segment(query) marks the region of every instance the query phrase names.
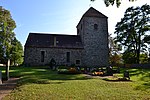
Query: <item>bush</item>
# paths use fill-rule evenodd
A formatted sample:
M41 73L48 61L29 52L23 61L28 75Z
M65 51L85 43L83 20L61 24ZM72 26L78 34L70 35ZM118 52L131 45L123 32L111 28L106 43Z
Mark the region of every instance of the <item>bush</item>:
M64 66L59 66L57 70L59 74L79 74L81 72L79 71L78 71L76 67L72 67Z
M69 69L69 67L67 66L59 66L58 69Z
M93 72L92 75L99 76L103 76L104 74L104 72Z

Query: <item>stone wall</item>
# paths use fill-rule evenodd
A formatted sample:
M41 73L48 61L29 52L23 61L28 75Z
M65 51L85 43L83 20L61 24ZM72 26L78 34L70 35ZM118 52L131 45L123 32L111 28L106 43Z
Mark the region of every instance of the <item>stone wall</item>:
M25 54L24 61L25 65L30 66L34 66L45 65L49 64L51 59L53 58L56 61L57 65L64 65L69 64L67 65L76 64L76 60L80 60L80 64L77 64L82 66L82 55L83 49L70 49L54 48L38 48L26 47L25 50ZM41 51L44 51L45 53L44 58L44 62L41 62ZM70 52L70 62L67 62L67 57L66 53L69 52Z
M108 56L109 52L108 45L108 27L107 18L88 17L84 17L80 22L77 28L80 30L78 34L79 35L81 35L81 38L83 42L85 52L83 53L83 57L84 61L83 59L84 62L83 62L85 66L108 66ZM94 27L95 23L98 26L96 30Z

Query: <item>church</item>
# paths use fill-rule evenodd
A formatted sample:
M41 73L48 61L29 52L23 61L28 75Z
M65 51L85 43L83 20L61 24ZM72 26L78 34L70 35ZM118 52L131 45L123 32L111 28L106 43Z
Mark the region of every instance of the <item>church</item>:
M77 29L77 35L54 34L46 33L48 34L42 33L29 33L27 40L24 47L24 64L27 66L42 66L47 65L50 63L51 59L55 60L57 65L70 65L75 64L76 66L93 67L99 67L108 66L109 53L108 42L108 17L103 14L91 6L83 15L78 24L76 27Z

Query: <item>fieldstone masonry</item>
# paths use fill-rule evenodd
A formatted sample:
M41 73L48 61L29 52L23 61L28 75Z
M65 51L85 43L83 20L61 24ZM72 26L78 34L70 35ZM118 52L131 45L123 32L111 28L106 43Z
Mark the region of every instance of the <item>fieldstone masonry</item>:
M70 36L70 39L65 36L61 36L55 35L52 38L52 35L47 35L52 39L49 42L46 36L45 39L41 38L37 40L35 40L38 35L39 34L35 35L36 34L32 33L32 40L30 34L25 45L25 49L24 56L25 54L24 61L26 65L34 65L36 65L34 66L49 64L52 58L56 61L57 65L63 65L70 64L68 65L75 64L81 66L88 66L92 67L101 66L108 66L108 58L109 54L108 43L108 26L107 17L92 7L82 16L82 17L77 26L77 35L75 36ZM44 56L44 61L42 62L41 60L42 56L41 55L41 51L45 52L44 53L43 58ZM43 44L39 42L42 41L46 41L48 42L43 43ZM44 45L48 43L53 43L50 45ZM30 43L28 42L30 39ZM66 60L70 59L69 60L69 61Z
M28 63L25 63L29 66L37 66L42 65L49 64L52 58L55 60L57 65L64 65L69 64L67 65L75 64L76 62L76 60L81 60L82 56L82 51L84 50L80 49L67 49L51 48L52 49L46 48L28 48L25 50L25 54L29 56L25 56L25 61ZM71 56L70 61L68 64L66 61L66 52L70 52ZM41 57L40 55L41 51L45 51L45 55L44 62L41 62Z
M81 37L85 52L84 52L83 56L84 62L83 62L85 66L108 66L108 56L109 52L108 47L108 26L107 17L103 15L104 16L99 16L97 15L91 16L87 14L87 17L86 15L82 17L82 18L78 25L77 24L78 35L82 36ZM96 27L93 26L97 25L96 26Z

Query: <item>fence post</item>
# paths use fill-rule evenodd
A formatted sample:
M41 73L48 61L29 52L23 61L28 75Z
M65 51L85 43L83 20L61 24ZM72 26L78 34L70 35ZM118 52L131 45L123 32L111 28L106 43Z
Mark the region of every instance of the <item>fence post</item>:
M0 84L2 84L2 73L0 69Z

